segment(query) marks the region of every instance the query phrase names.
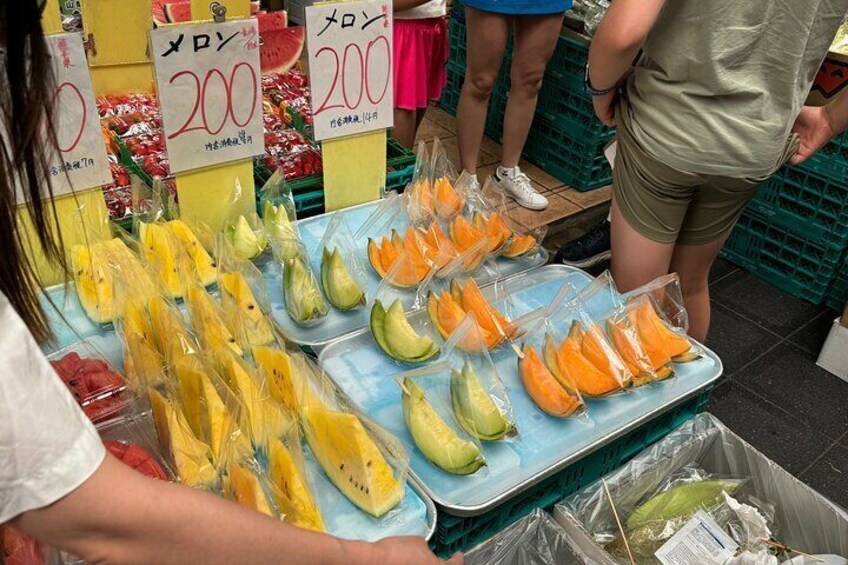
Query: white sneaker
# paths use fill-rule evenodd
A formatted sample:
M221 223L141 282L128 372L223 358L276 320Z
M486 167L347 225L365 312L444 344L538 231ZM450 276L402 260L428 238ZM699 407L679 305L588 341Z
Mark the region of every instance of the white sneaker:
M549 204L547 198L537 192L534 188L529 178L516 165L512 176L501 175L499 168L495 170L493 177L493 186L512 198L521 206L528 209L537 211L546 209Z

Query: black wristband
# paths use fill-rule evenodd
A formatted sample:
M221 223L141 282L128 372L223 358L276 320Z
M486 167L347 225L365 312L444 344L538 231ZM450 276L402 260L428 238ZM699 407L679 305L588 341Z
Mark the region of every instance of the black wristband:
M584 86L586 90L590 95L595 96L602 96L607 94L615 90L617 86L613 86L607 89L602 90L598 90L592 87L590 80L589 73L589 66L587 62L584 74Z

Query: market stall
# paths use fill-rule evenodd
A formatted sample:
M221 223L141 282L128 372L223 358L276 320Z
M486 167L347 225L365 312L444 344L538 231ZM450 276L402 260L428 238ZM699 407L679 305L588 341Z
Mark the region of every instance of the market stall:
M729 435L720 424L699 415L724 368L717 354L687 336L688 322L677 277L666 276L624 295L607 273L595 278L578 269L549 264L542 230L528 230L511 221L503 198L474 186L436 140L411 153L386 137L385 103L373 95L363 61L360 85L367 108L343 106L330 118L324 111L337 79L299 66L305 37L313 36L322 7L304 9L305 28L289 26L284 13L256 13L246 1L230 0L211 8L198 1L133 2L139 9L133 31L148 46L103 60L117 13L81 2L84 27L95 32L100 56L89 55L88 95L104 165L85 189L98 206L61 210L75 227L67 245L73 282L49 286L43 299L56 339L46 354L112 453L145 475L217 494L295 526L368 542L399 535L421 536L442 556L470 549L493 536L509 544L542 544L534 562L582 562L588 547L610 559L581 512L603 476L617 487L646 456L656 466L662 446L632 459L658 441L671 442L677 466L687 465L675 438L709 427L709 434ZM540 106L531 158L588 190L610 182L602 151L614 132L599 125L569 82L586 53L583 39L564 32ZM386 38L392 18L376 1L345 3L351 14L383 14L389 26L333 39L367 52ZM524 563L522 555L495 540L470 552L470 563ZM234 38L232 53L206 59L200 44ZM805 492L804 504L842 521L847 519L826 501ZM766 482L770 502L788 517L801 498L780 499ZM814 551L846 552L844 537L835 536ZM692 461L715 463L718 457L699 443ZM723 438L735 450L732 462L745 461L747 444ZM744 472L777 472L760 456ZM190 57L171 59L183 41L194 46ZM565 500L556 515L565 530L542 512ZM190 74L197 88L175 88L173 83ZM226 95L206 95L207 86L221 82ZM451 33L460 38L463 22L455 17ZM314 59L323 48L312 43L306 57ZM390 73L389 57L373 65ZM56 560L73 564L75 557L55 554ZM206 115L224 115L219 128ZM736 473L719 464L710 473ZM56 19L52 30L69 41Z

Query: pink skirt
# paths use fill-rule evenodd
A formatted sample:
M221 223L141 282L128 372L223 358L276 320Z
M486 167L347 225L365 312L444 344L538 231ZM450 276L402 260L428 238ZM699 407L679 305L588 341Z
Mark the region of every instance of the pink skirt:
M414 110L427 107L430 100L438 100L446 83L445 67L449 57L447 27L445 17L422 19L394 19L394 106L401 109Z

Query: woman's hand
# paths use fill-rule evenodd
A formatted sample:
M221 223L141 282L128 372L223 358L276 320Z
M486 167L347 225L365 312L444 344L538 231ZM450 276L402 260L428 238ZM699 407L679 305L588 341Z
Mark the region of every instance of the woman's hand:
M615 108L618 98L618 89L615 89L608 93L603 95L593 97L594 110L598 119L608 127L615 127Z
M832 123L827 107L820 107L804 106L795 121L792 131L800 136L800 145L798 151L791 159L792 165L797 165L805 161L831 140L836 133L837 128Z
M390 565L436 565L446 563L440 559L436 558L430 550L426 541L422 537L408 536L387 538L377 543L378 558L374 563ZM446 564L451 565L463 565L464 560L461 554L456 554Z

